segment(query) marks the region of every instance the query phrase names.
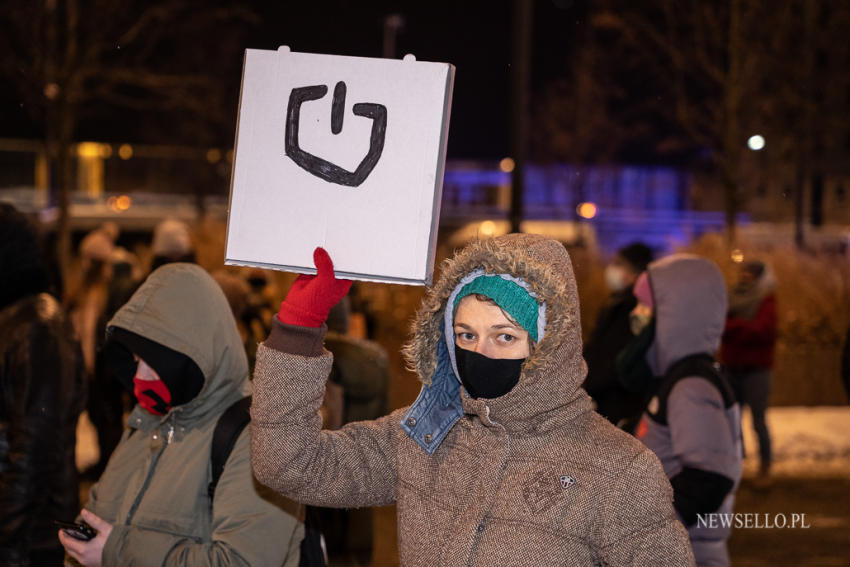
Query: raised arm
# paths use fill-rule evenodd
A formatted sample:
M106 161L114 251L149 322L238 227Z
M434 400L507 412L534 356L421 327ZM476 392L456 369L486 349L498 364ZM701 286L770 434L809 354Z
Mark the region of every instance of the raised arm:
M318 272L316 276L299 276L282 305L268 340L258 348L254 380L254 391L251 411L253 432L252 461L254 472L258 480L290 498L312 505L350 507L385 505L396 499L396 468L395 447L402 433L398 426L403 410L377 420L351 423L336 431L322 431L319 413L326 381L331 369L332 357L322 346L325 330L323 323L331 307L346 294L351 283L334 278L332 264L325 250L317 249L314 258Z

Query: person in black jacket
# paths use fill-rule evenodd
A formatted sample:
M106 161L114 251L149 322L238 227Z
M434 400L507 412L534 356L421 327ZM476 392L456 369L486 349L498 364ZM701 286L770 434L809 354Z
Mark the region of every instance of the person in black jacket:
M653 259L652 249L642 243L636 242L618 250L605 272L606 285L612 293L607 302L599 311L594 329L584 348L583 354L588 367L587 377L583 386L595 402L597 411L615 425L631 432L642 412L645 400L643 393L632 393L621 386L617 378L616 357L635 337L630 327L630 313L636 304L632 291L635 281Z
M24 216L9 205L0 203L0 566L12 567L62 565L64 552L56 537L56 528L52 520L72 521L79 510L77 478L75 463L76 423L84 403L82 355L71 325L57 300L47 292L48 280L35 231Z

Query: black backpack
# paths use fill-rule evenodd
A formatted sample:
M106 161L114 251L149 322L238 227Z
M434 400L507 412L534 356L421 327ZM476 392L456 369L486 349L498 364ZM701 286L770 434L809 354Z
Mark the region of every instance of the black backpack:
M734 392L721 365L717 363L710 354L695 354L686 357L676 362L662 379L653 397L653 401L657 398L657 408L646 410L649 417L661 425L667 425L667 404L670 393L679 380L689 377L700 377L710 382L721 394L724 405L724 409L728 409L736 403Z
M225 468L226 463L241 433L250 421L250 414L251 396L239 400L230 406L220 417L214 429L211 452L212 477L207 489L211 507L216 487ZM311 515L309 513L305 519L305 534L301 544L299 567L326 567L326 557L323 549L321 532L314 526Z

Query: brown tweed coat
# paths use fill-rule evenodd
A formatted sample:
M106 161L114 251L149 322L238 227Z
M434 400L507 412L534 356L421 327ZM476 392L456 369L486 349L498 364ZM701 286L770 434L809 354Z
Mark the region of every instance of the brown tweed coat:
M278 325L258 352L254 390L252 456L256 478L284 494L307 504L346 507L379 506L397 502L400 561L405 566L452 566L629 565L680 566L694 565L687 534L673 513L671 488L656 457L637 440L613 427L591 409L590 400L580 387L586 372L582 351L577 290L569 256L559 242L533 235L511 235L472 244L444 264L440 281L431 289L418 314L407 356L426 388L437 367L436 347L441 335L445 302L459 280L477 267L491 273L508 273L524 279L547 305L546 333L524 366L520 382L511 392L497 399L471 399L461 387L463 415L431 456L399 427L406 408L374 421L352 423L337 431L320 431L319 409L332 356L321 348L322 330Z

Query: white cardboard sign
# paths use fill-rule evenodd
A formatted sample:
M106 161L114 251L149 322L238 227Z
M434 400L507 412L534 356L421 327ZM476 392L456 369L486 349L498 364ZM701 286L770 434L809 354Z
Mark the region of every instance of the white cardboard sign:
M432 280L454 73L454 67L446 63L416 62L411 56L398 60L295 53L284 47L276 51L247 49L245 54L229 212L225 263L315 274L312 257L315 246L327 249L341 278L423 285Z

